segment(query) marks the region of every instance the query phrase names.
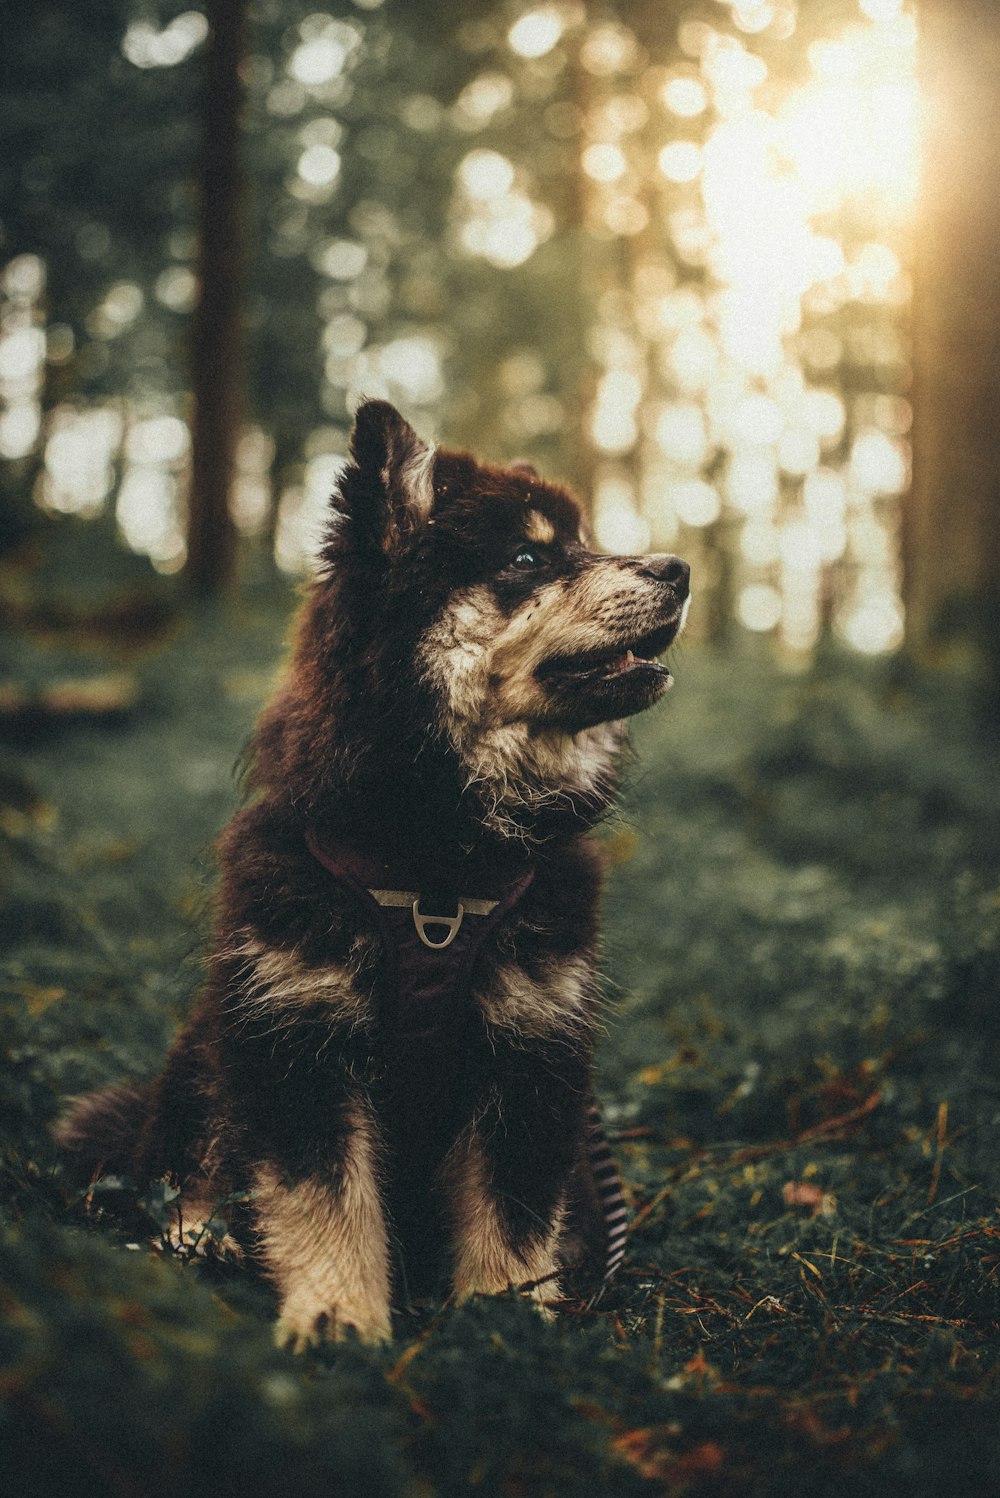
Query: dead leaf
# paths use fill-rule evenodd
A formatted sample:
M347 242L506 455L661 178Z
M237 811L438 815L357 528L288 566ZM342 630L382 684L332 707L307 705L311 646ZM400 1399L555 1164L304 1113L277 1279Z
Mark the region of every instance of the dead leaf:
M805 1181L789 1181L783 1187L782 1194L785 1205L793 1207L808 1207L812 1217L820 1215L831 1216L836 1212L836 1197L813 1183Z

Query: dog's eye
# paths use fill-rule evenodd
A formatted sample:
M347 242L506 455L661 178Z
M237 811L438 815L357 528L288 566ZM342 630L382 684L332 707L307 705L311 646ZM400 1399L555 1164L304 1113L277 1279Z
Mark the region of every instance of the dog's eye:
M528 545L519 549L512 561L511 565L514 569L524 571L532 570L542 565L544 558L541 551Z

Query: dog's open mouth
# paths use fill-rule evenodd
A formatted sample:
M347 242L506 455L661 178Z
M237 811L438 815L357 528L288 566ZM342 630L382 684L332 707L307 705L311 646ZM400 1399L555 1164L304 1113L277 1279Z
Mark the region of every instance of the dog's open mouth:
M600 651L550 657L537 668L536 675L541 679L559 678L580 683L597 683L635 675L646 675L669 677L669 671L657 658L672 642L678 631L679 619L657 630L626 643L622 643Z

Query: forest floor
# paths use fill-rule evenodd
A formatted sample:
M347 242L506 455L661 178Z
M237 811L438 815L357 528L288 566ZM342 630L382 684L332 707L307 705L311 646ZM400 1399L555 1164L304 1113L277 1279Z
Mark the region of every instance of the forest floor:
M388 1350L347 1343L299 1359L272 1346L273 1297L240 1269L152 1252L66 1192L46 1132L64 1097L126 1075L152 1076L197 986L212 884L211 840L236 803L232 766L276 674L290 595L248 591L239 605L174 623L129 607L71 651L67 631L81 621L17 604L22 627L1 639L0 725L7 742L0 782L2 1214L0 1234L0 1445L12 1492L105 1495L461 1495L888 1495L988 1494L1000 1483L1000 773L961 685L905 675L893 665L831 659L804 676L784 675L761 649L675 651L676 686L664 706L636 725L638 757L622 812L605 830L614 866L606 904L609 1011L599 1070L600 1095L633 1210L628 1262L596 1307L547 1324L514 1296L438 1310L406 1323Z

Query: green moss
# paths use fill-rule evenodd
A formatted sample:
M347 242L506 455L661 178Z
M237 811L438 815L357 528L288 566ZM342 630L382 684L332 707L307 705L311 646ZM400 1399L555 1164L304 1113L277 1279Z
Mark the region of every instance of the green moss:
M237 1270L155 1256L65 1197L46 1130L64 1095L125 1075L152 1075L197 985L211 889L210 842L236 800L230 771L278 659L285 601L251 597L238 614L194 620L156 655L135 657L140 703L120 725L80 725L14 750L0 786L6 948L0 992L4 1239L0 1245L0 1435L19 1491L414 1494L841 1494L982 1492L993 1482L1000 1317L999 1149L1000 803L997 762L977 740L971 705L958 682L902 679L892 669L835 660L809 677L786 677L754 650L724 658L685 652L667 707L637 725L638 760L622 816L606 831L615 867L607 900L608 1031L600 1059L601 1092L636 1214L628 1265L592 1312L569 1311L552 1327L511 1297L403 1320L391 1350L339 1346L298 1361L271 1346L272 1297ZM10 641L21 674L59 668L58 652Z

